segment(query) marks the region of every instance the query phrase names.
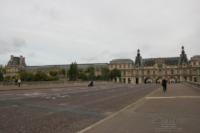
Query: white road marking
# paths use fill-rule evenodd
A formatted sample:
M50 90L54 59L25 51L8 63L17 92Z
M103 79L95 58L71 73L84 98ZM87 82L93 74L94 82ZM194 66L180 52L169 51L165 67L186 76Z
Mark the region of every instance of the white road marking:
M200 96L165 96L161 97L146 97L144 98L148 100L153 99L174 99L187 98L196 99L200 99Z
M146 97L147 97L154 94L159 91L160 87L159 89L157 89L150 93L146 95L147 96L142 98L140 99L139 99L135 102L125 107L117 112L114 113L95 123L77 132L78 133L85 133L95 127L114 117L118 115L124 111L130 108L134 109L134 110L143 104L144 104L145 100Z

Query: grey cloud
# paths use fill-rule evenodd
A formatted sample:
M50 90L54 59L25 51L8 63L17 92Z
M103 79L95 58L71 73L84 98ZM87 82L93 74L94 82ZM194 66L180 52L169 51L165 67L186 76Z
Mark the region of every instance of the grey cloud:
M27 45L25 40L23 39L18 38L14 38L12 39L5 39L7 40L0 39L0 48L1 46L0 51L1 56L3 54L5 54L13 52L21 52L21 49L25 47Z
M10 44L14 46L14 48L21 48L25 46L26 46L26 41L23 39L17 38L15 38L11 41L14 43Z
M184 45L189 56L196 54L199 54L200 44L200 29L199 25L200 21L200 0L55 0L20 0L16 1L12 0L1 0L0 3L0 55L7 54L20 53L24 55L30 64L46 64L69 63L75 60L78 62L108 62L114 58L135 58L138 48L141 49L141 53L143 57L179 56L180 52L181 45ZM12 38L17 36L17 39Z
M101 60L105 60L103 61L108 62L106 60L109 58L111 53L109 52L111 51L106 50L102 51L102 52L91 55L91 57L87 58L89 57L80 58L84 61L83 62L87 63L88 61L90 63L98 61L99 62L101 62Z

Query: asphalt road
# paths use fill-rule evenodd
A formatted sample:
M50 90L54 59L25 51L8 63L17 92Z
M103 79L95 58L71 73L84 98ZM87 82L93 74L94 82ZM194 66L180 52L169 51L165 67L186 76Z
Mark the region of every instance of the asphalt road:
M0 91L0 133L71 133L76 132L106 117L143 97L159 87L159 85L152 84L144 85L136 85L114 84L109 84L105 85L98 85L94 87L89 88L84 85L83 86L79 86L60 88L42 89L32 90L20 90L4 91Z

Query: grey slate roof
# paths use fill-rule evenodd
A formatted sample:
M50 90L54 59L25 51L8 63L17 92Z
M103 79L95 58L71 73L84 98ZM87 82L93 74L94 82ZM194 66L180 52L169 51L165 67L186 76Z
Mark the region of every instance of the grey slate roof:
M20 67L18 66L23 67L27 66L26 65L25 60L25 58L21 56L20 57L16 57L12 55L11 56L11 57L6 66L9 67Z
M63 65L50 65L36 66L28 66L27 65L26 70L37 70L52 69L69 69L70 65L71 64L65 64ZM83 69L85 69L89 67L99 68L106 67L109 65L106 63L94 63L92 64L78 64L78 68Z
M68 65L44 65L42 66L28 66L27 65L26 70L38 70L51 69L57 68L60 69L66 69L70 66Z
M83 69L85 69L89 67L100 68L104 67L108 67L108 64L106 63L95 63L93 64L78 64L78 68Z
M169 65L178 65L179 63L179 59L181 58L177 57L169 57L165 58L147 58L142 60L143 66L152 66L157 62L155 61L159 59L160 61L160 59L164 61L164 64Z
M129 59L115 59L111 61L110 60L110 64L133 64L134 63L133 60Z
M146 59L142 59L142 62L143 66L153 66L155 63L155 58L148 58Z
M12 60L9 61L7 65L8 66L16 66L20 65L20 58L18 57L13 57Z
M165 64L168 65L178 65L180 57L172 57L168 58L165 58Z
M192 57L191 56L191 60L200 60L200 55L196 55Z

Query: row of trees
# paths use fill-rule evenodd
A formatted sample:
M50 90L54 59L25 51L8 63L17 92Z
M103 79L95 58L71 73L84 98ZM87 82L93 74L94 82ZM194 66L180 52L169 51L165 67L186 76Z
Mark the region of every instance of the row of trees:
M56 76L53 76L47 74L47 73L40 71L35 72L37 73L27 72L22 72L20 73L20 77L22 81L50 81L56 80L60 79Z
M3 81L4 79L3 75L4 73L4 69L1 65L0 67L0 81Z
M117 77L121 77L121 72L119 70L115 69L111 70L111 71L107 68L105 67L101 68L101 74L97 76L95 74L95 68L93 67L88 67L87 69L83 70L84 69L79 69L77 64L76 63L72 63L70 66L70 67L67 73L68 77L68 78L70 81L83 80L102 80L106 81L115 79L115 81Z
M66 73L65 69L54 70L44 71L35 71L37 72L23 71L19 72L17 75L13 76L8 76L10 75L4 76L5 73L6 75L5 68L1 67L0 68L0 81L14 81L20 78L24 81L50 81L59 80L60 78L64 78L66 77Z
M65 69L60 69L58 70L49 70L48 72L42 71L38 71L34 73L32 72L25 72L27 71L20 72L19 77L24 81L52 81L59 80L61 78L65 78L66 74L66 73Z
M95 68L93 67L92 66L85 69L79 69L77 63L72 63L70 66L68 71L65 71L65 69L61 69L57 70L57 69L52 70L40 71L32 72L26 71L22 71L17 75L13 77L7 76L5 77L3 76L5 72L3 67L0 67L0 81L13 81L19 78L21 78L22 81L54 81L63 78L63 79L67 77L69 81L84 80L82 81L96 80L100 80L107 81L116 79L117 77L121 77L121 73L119 70L115 69L110 71L107 67L100 68L100 70L98 70L102 73L98 75L95 75Z

